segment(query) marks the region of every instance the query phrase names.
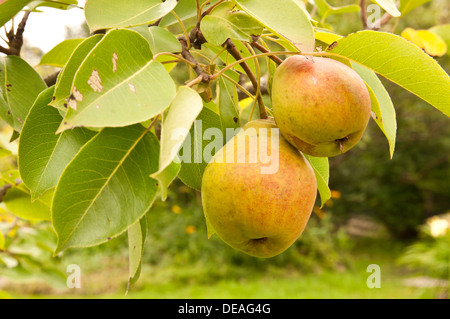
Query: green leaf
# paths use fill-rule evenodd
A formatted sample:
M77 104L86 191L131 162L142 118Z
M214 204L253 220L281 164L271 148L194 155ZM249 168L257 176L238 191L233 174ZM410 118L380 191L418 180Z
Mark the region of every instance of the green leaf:
M3 198L3 202L9 211L20 218L33 221L50 220L50 206L54 190L52 189L41 196L38 200L34 201L31 200L31 195L29 190L20 180L19 171L11 171L6 173L2 176L2 180L8 183L12 186L6 193Z
M262 33L263 27L254 19L245 13L238 11L233 11L234 4L230 2L225 2L214 9L211 13L202 19L200 27L205 39L210 43L214 45L221 45L229 38L242 41L252 42L252 35L258 36Z
M88 38L81 42L75 49L66 63L64 67L61 71L57 79L55 91L53 100L50 104L55 107L59 110L61 114L65 114L67 110L67 99L71 92L72 87L72 83L76 73L86 57L100 40L102 39L103 35L99 34Z
M12 152L10 150L2 148L0 148L0 158L3 158L8 156L12 154Z
M331 197L331 192L328 185L329 179L329 165L328 158L322 157L315 157L305 154L303 154L307 160L308 160L312 167L316 176L317 183L317 187L321 198L321 208Z
M41 58L40 65L49 65L63 68L62 67L67 63L70 58L72 54L80 43L83 42L84 38L74 39L65 40L60 43L53 48L48 52Z
M194 123L190 131L190 134L184 143L180 155L182 162L181 169L178 175L182 182L193 189L200 190L203 173L210 159L211 158L205 158L204 150L207 157L212 157L224 144L225 128L222 127L220 116L209 108L204 107ZM204 132L214 133L215 131L220 134L220 138L212 134L209 136ZM209 145L208 149L204 149Z
M218 80L216 92L217 96L217 104L222 124L222 127L239 128L239 110L237 89L235 85L230 81L223 77Z
M78 126L96 127L113 126L124 126L145 121L160 113L169 106L176 93L174 82L161 63L151 60L152 56L148 43L138 32L124 29L109 31L87 55L77 71L73 81L70 95L66 97L68 106L67 112L58 132Z
M159 175L172 163L186 138L193 123L202 109L203 105L202 100L198 93L189 87L180 87L175 98L174 99L171 104L167 115L163 116L163 121L161 131L161 147L158 172L151 176L154 178L158 178L155 176ZM167 190L166 183L162 183L162 197L165 201ZM177 167L172 167L172 173L176 168Z
M386 90L383 85L374 72L356 63L352 63L353 68L361 77L369 87L369 92L371 96L372 112L373 112L372 117L387 138L389 144L390 156L392 158L394 153L396 137L397 126L395 109L388 92Z
M19 171L24 182L31 191L33 201L49 189L56 187L58 181L64 169L87 141L95 135L95 132L84 128L77 128L73 130L69 130L57 135L55 133L61 122L62 118L58 110L48 105L52 98L54 87L51 87L41 93L38 97L29 114L26 119L19 141L19 149L18 153Z
M315 3L321 16L335 15L349 13L355 12L359 12L360 10L360 6L355 4L356 5L347 5L340 7L336 7L332 6L325 0L314 0Z
M74 7L78 4L78 0L50 0L48 1L32 1L27 7L31 10L35 10L36 8L44 6L45 7L49 7L58 9L63 10L67 10Z
M168 188L173 181L177 176L180 171L181 167L181 163L179 162L180 161L176 159L163 169L163 170L153 174L152 173L152 177L158 180L158 184L161 192L161 200L163 201L167 200Z
M400 0L400 5L399 10L401 11L402 15L404 15L408 13L418 7L421 6L426 3L430 2L430 0Z
M293 0L280 0L276 1L270 0L236 0L237 4L250 15L268 28L298 47L301 51L312 52L314 49L314 31L308 16L299 4Z
M148 176L158 169L159 143L154 134L150 133L140 124L119 128L105 128L85 145L65 169L58 183L55 193L52 206L52 220L58 239L56 253L70 247L84 247L97 245L119 235L144 216L151 206L155 198L157 191L156 181Z
M87 1L85 8L85 15L87 23L92 31L102 29L127 27L139 25L143 24L147 24L164 16L174 9L177 4L177 0L166 0L164 3L159 0L134 0L131 6L129 2L120 0L97 0L95 1Z
M337 40L337 45L329 51L335 54L342 56L367 67L416 95L430 104L448 116L450 116L450 77L435 60L425 53L418 47L410 42L399 36L390 33L371 31L361 31Z
M158 26L154 26L149 28L150 37L151 41L149 41L151 50L154 55L161 52L180 52L182 51L180 42L177 39L172 33Z
M129 258L129 278L127 290L127 293L131 285L135 283L138 279L140 275L141 269L142 258L143 254L145 241L147 233L147 221L145 216L130 227L128 231Z
M197 16L196 3L197 0L182 0L184 1L179 1L177 5L174 10L173 10L182 21L193 18ZM164 27L170 26L179 23L177 19L174 15L170 14L163 17L159 25L159 26ZM211 0L213 1L206 0L199 0L200 4L206 3L206 1L210 2L205 6L205 10L219 1L220 0Z
M39 93L48 87L39 75L27 62L16 56L7 56L5 57L0 57L0 115L9 125L13 127L15 131L20 132L24 121L30 109Z
M372 2L376 3L381 7L387 12L394 17L398 17L401 16L401 12L398 9L396 5L396 1L394 0L372 0Z
M19 12L29 3L32 1L30 0L3 0L1 1L0 2L0 27L1 27L10 20Z

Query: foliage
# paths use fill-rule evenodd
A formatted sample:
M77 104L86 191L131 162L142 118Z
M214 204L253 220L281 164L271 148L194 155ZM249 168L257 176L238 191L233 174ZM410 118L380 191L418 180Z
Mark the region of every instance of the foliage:
M442 217L435 216L427 220L427 224L422 225L420 228L420 236L419 240L409 246L399 259L399 262L408 266L422 268L429 275L446 279L450 279L450 215L447 214L446 219L444 214Z
M436 109L434 115L442 124L450 114L450 77L437 61L415 44L393 32L371 28L364 22L366 30L359 31L360 26L344 33L336 32L332 20L344 14L357 18L359 13L367 14L366 7L335 6L324 1L273 0L181 1L134 1L132 6L123 1L89 0L84 8L87 23L93 34L86 38L61 43L43 57L41 64L62 67L54 83L45 82L27 62L12 53L20 52L22 35L28 15L24 15L20 29L7 33L10 49L0 48L8 56L0 57L0 117L15 130L10 140L18 140L18 172L3 171L4 201L7 208L18 216L35 221L50 219L58 242L53 249L55 254L68 248L95 246L128 232L130 247L130 283L137 279L144 246L146 217L151 231L158 222L153 216L166 197L170 184L178 181L199 190L206 161L203 156L207 150L212 156L230 137L226 133L239 127L255 114L263 118L270 114L270 88L276 64L289 55L322 56L336 59L354 68L366 82L371 94L373 119L389 142L389 155L405 165L417 165L416 157L410 158L402 153L404 144L396 139L397 128L410 119L390 96L379 76L410 92ZM355 186L364 178L383 177L383 193L411 204L412 210L395 231L409 230L416 222L414 215L419 215L418 199L432 186L424 182L421 176L407 176L417 196L399 197L406 194L391 181L403 173L391 174L388 164L380 165L380 169L364 177L353 174ZM28 1L7 0L0 2L0 26L24 9L35 10L39 5L67 9L77 5L77 1ZM322 205L330 198L328 159L309 159L317 176ZM400 18L428 1L403 1L398 9L393 1L375 1L389 14ZM335 248L321 231L315 233L313 224L310 231L315 239L311 254L328 255ZM185 233L175 231L165 236L161 249L168 253L177 248L176 236L199 235L186 227ZM195 256L208 255L200 242L207 240L205 234L199 242L182 241L186 252ZM444 42L448 40L448 27L438 24L429 32ZM429 137L432 149L446 142L444 129ZM240 92L251 99L250 113L241 110ZM385 219L403 215L386 209L377 200L375 209L385 211ZM207 128L215 128L222 136L213 141L204 135ZM250 261L243 256L233 252L231 261L243 263ZM284 263L290 255L286 253L273 261ZM300 243L289 251L293 254L303 249ZM358 161L368 155L361 153L353 168L360 167ZM159 226L169 231L173 225L169 223ZM11 253L7 239L4 251ZM423 45L429 54L435 51ZM210 245L211 252L219 248ZM251 262L265 264L260 259ZM262 78L268 79L264 88ZM442 45L438 54L445 52ZM433 121L428 127L436 127Z

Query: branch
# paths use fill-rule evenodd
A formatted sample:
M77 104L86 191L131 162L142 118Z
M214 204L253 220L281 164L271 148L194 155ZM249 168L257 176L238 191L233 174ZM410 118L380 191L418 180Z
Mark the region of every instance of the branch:
M193 66L193 68L197 74L198 75L202 77L202 82L209 82L211 79L211 75L206 72L199 64L198 62L192 55L187 48L187 42L185 37L181 35L178 39L182 47L182 51L181 54L183 58L190 62Z
M258 50L263 53L267 53L270 52L270 51L260 44L256 42L257 40L258 39L253 39L255 40L251 43L252 47L256 48ZM279 65L280 64L284 61L278 57L274 55L269 55L268 57L272 60Z
M259 85L257 80L255 76L245 61L242 62L238 64L240 64L240 65L244 70L252 84L255 90L255 91L259 91L257 89ZM241 55L230 38L225 43L226 49L235 60L238 61L242 59ZM264 103L262 97L261 92L257 92L258 96L257 97L260 111L260 115L261 119L265 119L269 117L268 116L266 112Z
M361 18L363 25L364 29L373 30L379 30L382 26L386 24L394 17L387 12L379 19L374 22L374 27L369 27L367 21L368 20L367 11L366 7L365 0L360 0L361 14ZM379 26L380 27L375 27L375 26Z
M361 14L361 18L363 26L364 29L368 29L367 21L368 17L367 16L367 12L365 0L360 0Z
M6 194L8 189L9 189L13 186L10 184L6 184L0 187L0 202L4 201L3 200L3 198Z
M14 35L14 31L12 28L7 34L7 36L10 42L8 43L9 47L9 49L3 48L5 47L0 47L0 52L4 53L8 55L13 55L20 56L20 52L23 45L23 35L28 18L30 14L30 11L26 11L22 19L17 28L17 30L15 34Z
M44 81L49 88L51 86L57 83L56 82L58 76L60 72L61 71L58 71L48 76L44 79Z

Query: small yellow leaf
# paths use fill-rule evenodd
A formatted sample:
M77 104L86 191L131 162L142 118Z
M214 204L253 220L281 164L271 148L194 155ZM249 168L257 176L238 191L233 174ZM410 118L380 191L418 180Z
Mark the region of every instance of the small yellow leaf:
M432 56L440 56L444 55L447 51L447 46L444 40L437 34L431 32L427 30L415 30L411 28L406 28L401 34L402 37L412 42L421 48L427 53Z
M417 33L417 31L411 28L406 28L401 34L402 37L410 41L418 46L423 49L424 47L424 46L421 39Z
M421 39L424 46L424 49L429 55L434 56L443 56L447 51L447 46L444 40L438 35L427 30L418 30L417 33Z

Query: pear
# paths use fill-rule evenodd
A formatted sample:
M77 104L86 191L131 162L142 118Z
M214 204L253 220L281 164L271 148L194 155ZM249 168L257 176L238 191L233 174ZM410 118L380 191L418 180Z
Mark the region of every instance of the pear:
M308 221L316 199L317 191L316 177L312 168L304 156L281 136L273 119L257 120L247 123L240 132L227 142L221 150L217 152L206 168L202 179L201 194L204 213L208 225L212 227L219 237L231 247L253 256L266 258L278 255L291 246L302 233Z
M362 136L367 126L371 112L371 103L369 93L364 81L353 69L342 63L332 59L317 57L306 57L297 55L289 57L277 68L273 80L272 95L273 113L276 123L284 137L299 150L307 154L318 157L330 157L340 155L355 146Z

